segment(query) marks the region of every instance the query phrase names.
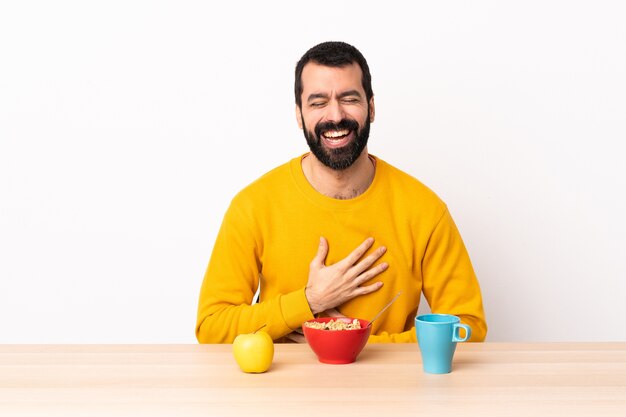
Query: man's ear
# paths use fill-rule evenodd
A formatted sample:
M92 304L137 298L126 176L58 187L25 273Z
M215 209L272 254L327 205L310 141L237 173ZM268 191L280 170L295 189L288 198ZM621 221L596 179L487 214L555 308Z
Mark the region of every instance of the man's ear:
M374 98L373 95L370 99L369 106L369 119L370 123L373 123L375 118L375 111Z
M302 114L300 106L299 107L296 103L296 117L298 125L300 129L303 129L302 120Z

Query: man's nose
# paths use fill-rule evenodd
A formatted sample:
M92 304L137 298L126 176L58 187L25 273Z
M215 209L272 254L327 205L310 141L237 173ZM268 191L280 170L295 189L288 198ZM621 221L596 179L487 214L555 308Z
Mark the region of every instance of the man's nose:
M327 120L333 122L337 123L341 121L344 117L342 106L339 102L335 100L331 100L327 107L327 112L326 116Z

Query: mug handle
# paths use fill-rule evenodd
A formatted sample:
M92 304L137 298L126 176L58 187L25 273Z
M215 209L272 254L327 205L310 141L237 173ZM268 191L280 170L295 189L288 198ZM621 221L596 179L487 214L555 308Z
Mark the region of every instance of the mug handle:
M471 335L471 329L469 325L459 323L455 323L454 325L453 332L453 336L452 341L455 342L464 342L468 340ZM461 328L465 329L466 333L466 334L464 338L460 338L460 330Z

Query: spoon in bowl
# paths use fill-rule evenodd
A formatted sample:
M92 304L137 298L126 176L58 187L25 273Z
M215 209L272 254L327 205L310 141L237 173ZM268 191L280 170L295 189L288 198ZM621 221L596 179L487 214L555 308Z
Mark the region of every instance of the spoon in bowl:
M401 295L402 291L400 291L388 304L383 307L369 323L367 327L371 327L372 323L389 307L392 303L396 301L397 298Z

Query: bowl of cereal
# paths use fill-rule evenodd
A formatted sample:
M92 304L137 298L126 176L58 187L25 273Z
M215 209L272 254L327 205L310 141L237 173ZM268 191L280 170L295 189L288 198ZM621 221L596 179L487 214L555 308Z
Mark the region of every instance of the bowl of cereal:
M370 334L371 328L368 321L360 319L340 317L325 317L314 319L304 322L302 328L306 341L317 356L319 361L323 363L334 364L346 364L354 362L361 351L366 344Z

